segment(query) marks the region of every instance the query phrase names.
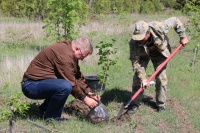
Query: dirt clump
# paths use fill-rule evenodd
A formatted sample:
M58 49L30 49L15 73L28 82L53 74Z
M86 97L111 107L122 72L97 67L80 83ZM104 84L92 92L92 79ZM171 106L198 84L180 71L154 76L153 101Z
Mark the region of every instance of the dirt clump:
M122 123L126 121L127 122L131 122L132 120L129 114L126 113L122 115L119 119L116 117L112 118L110 121L118 125L122 125Z
M69 114L73 114L77 116L83 116L84 117L89 113L90 109L87 105L84 104L81 100L75 99L74 101L70 102L70 103L65 105L64 110L65 111Z

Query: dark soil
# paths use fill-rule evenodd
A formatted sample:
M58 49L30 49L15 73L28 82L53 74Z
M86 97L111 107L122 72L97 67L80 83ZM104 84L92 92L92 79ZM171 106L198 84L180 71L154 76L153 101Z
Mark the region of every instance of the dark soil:
M122 125L122 123L126 121L127 123L127 121L130 122L131 122L132 118L131 120L131 117L127 114L126 113L122 115L119 119L116 117L115 117L110 120L113 124L114 123L118 125Z
M64 110L69 114L73 114L80 117L84 117L89 113L90 109L87 105L84 104L81 100L75 99L74 101L70 102L70 103L65 105Z

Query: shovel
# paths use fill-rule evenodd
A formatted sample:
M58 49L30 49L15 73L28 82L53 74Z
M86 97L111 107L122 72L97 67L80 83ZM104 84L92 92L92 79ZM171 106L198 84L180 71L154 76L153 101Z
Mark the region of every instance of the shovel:
M155 72L148 78L147 83L150 83L151 81L161 70L169 61L182 47L182 44L179 44L179 45L170 55L163 63L159 65ZM127 112L127 111L124 110L129 108L128 107L131 103L144 89L143 85L131 98L128 102L122 104L120 109L117 115L117 119L120 119L121 116Z

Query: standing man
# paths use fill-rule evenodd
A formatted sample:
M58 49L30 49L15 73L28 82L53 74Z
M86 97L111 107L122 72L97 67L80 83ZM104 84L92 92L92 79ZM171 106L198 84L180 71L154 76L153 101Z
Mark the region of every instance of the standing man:
M173 28L179 36L180 38L180 42L184 47L188 42L188 40L186 36L185 30L183 25L179 19L175 17L173 17L168 19L161 22L156 21L148 22L142 21L135 22L133 34L129 44L130 48L130 60L132 63L133 68L134 72L135 73L133 78L132 93L135 94L142 84L145 88L149 88L149 83L147 83L146 70L149 61L151 60L153 64L155 71L159 65L170 55L171 50L168 38L166 34L170 31L169 30ZM156 83L155 88L156 86L156 99L157 111L161 111L165 109L167 85L168 81L166 74L166 66L155 76ZM139 106L142 100L143 94L143 90L128 108L128 112L129 114L134 113L134 112Z
M60 121L62 111L65 103L69 95L72 94L76 98L82 100L87 105L91 108L93 108L98 105L98 101L100 98L100 96L92 93L90 89L87 85L84 77L81 72L78 64L79 60L82 60L94 51L91 42L88 38L84 37L79 37L72 41L68 40L62 41L49 46L43 49L32 61L24 74L22 82L22 90L25 96L31 99L44 99L44 101L39 108L44 114L44 119L52 118L57 121Z

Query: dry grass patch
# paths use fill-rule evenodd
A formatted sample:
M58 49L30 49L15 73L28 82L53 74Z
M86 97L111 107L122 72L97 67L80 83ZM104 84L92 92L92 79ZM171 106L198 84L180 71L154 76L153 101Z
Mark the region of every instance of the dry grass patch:
M34 55L29 54L31 55L22 56L18 56L14 58L8 56L2 57L1 61L0 62L0 74L1 72L0 81L0 88L4 88L2 87L6 84L4 83L10 83L7 85L11 86L10 85L17 87L15 88L20 87L20 82L22 78L23 74L27 68L29 63L30 63L34 56Z
M13 41L20 40L22 41L27 40L35 40L42 39L44 36L45 35L43 30L42 27L44 24L41 22L29 22L23 23L11 22L9 23L0 23L0 38L2 41L3 42Z

